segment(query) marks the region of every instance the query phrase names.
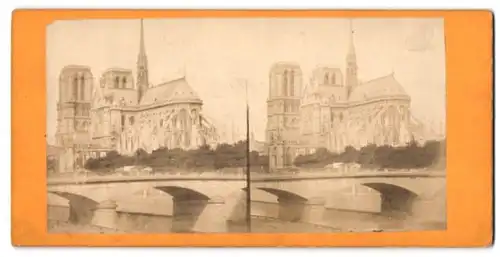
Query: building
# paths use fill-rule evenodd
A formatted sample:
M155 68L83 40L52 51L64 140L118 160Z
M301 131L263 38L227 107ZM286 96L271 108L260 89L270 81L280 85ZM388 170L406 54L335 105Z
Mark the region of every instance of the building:
M125 155L134 154L137 149L143 149L149 152L162 147L172 148L191 149L207 144L214 145L218 140L217 131L210 121L202 114L202 108L203 102L184 77L162 83L158 85L153 85L149 83L148 62L144 40L144 27L141 19L140 40L140 46L137 61L137 78L135 82L132 70L123 68L110 68L101 75L97 85L94 84L93 75L89 67L72 65L64 68L61 72L59 84L58 125L56 136L57 145L64 147L66 151L60 159L60 171L72 171L82 166L88 158L103 156L108 152L113 150Z
M300 120L300 113L302 74L299 65L292 63L277 63L271 69L269 76L269 96L267 102L267 115L266 142L268 142L268 152L270 160L270 169L292 166L295 154L299 150Z
M302 83L300 67L296 64L277 63L271 69L269 83L268 118L266 130L271 170L293 166L293 161L297 155L313 153L317 148L325 148L333 152L343 152L347 146L352 146L358 149L369 144L398 146L405 144L413 139L420 139L423 133L422 124L413 117L410 112L410 105L411 99L392 74L361 83L358 78L358 69L352 27L350 23L350 38L346 59L345 72L336 67L318 67L313 70L308 85L304 87Z

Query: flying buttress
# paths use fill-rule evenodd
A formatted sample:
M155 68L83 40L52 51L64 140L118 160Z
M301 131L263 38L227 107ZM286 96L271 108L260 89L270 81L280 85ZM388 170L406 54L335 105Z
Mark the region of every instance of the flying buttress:
M203 139L206 144L210 145L219 141L219 137L218 132L216 128L213 124L213 123L208 120L205 116L200 116L200 124L201 126L200 133Z
M173 135L178 131L177 127L172 124L177 122L176 119L180 111L180 109L174 109L173 111L167 114L166 119L161 122L163 123L159 125L164 127L160 130L156 131L160 132L155 135L157 140L164 146L170 148L174 148L172 144L169 144L170 140L171 140ZM151 144L146 141L142 141L142 146L145 150L149 148ZM151 136L154 130L153 128L148 129L150 130L144 131L144 132L150 134L146 136Z
M182 108L170 114L169 118L166 121L166 128L165 139L175 141L169 146L172 147L188 148L197 147L206 144L210 145L217 142L219 138L216 128L205 116L200 114L196 115L193 115L186 113L189 117L181 117ZM180 127L177 122L181 122L177 119L183 119L186 118L190 118L192 127L187 123ZM197 119L199 120L196 125L193 126L193 122Z
M437 135L437 133L431 129L426 127L423 122L422 122L417 118L414 115L410 114L409 125L409 132L415 140L419 140L421 141L427 139L425 138L433 137Z

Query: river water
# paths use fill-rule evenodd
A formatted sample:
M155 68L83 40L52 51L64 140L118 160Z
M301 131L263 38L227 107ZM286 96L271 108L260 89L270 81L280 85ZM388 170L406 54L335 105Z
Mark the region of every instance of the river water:
M423 230L441 230L446 228L446 223L416 223L412 222L407 219L395 219L374 214L358 213L344 213L340 214L337 212L329 215L331 220L327 219L322 225L299 222L293 222L283 221L270 217L252 217L251 222L251 231L255 233L322 233L345 232L380 231L400 231ZM51 233L102 233L106 234L113 233L150 233L197 232L192 230L192 224L180 221L176 223L171 216L166 216L131 213L118 213L116 223L116 229L103 228L87 224L72 224L65 220L48 220L48 231ZM233 223L227 222L226 232L245 233L248 226L244 223Z

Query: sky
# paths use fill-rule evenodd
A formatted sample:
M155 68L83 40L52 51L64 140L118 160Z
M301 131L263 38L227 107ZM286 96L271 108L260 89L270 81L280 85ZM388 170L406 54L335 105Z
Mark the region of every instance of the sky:
M301 66L304 84L308 82L311 72L315 67L324 65L341 68L345 72L345 60L350 35L348 19L266 18L255 19L188 18L184 19L144 19L144 26L146 53L148 57L150 83L154 85L184 76L203 101L203 113L210 118L223 134L235 131L236 137L243 139L245 134L245 83L248 87L248 96L250 107L250 127L257 140L264 140L266 121L266 100L268 96L268 76L270 67L277 62L295 62ZM445 118L445 45L443 19L351 19L358 65L358 76L361 81L366 81L392 73L411 98L411 109L414 116L436 130L443 129ZM65 65L85 65L91 67L95 86L104 70L113 67L132 69L136 78L136 64L139 48L140 20L79 20L57 21L47 27L47 132L49 144L55 141L59 73Z

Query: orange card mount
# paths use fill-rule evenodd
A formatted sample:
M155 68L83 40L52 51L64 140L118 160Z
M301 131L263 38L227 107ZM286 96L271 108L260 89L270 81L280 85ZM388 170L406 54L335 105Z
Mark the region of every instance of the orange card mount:
M478 247L492 244L492 14L487 11L395 11L203 10L17 10L13 12L12 53L12 241L15 246L310 246L383 246Z

